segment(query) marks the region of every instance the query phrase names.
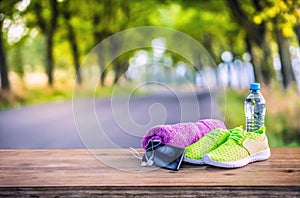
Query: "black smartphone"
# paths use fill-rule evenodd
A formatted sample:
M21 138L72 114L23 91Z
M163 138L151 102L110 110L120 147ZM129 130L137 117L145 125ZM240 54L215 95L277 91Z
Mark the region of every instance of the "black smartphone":
M150 159L153 163L153 165L164 168L177 171L180 167L183 160L184 155L185 151L185 148L182 148L169 145L161 143L159 140L152 140L151 142L150 140L146 148L146 151L143 157L142 162L147 163Z

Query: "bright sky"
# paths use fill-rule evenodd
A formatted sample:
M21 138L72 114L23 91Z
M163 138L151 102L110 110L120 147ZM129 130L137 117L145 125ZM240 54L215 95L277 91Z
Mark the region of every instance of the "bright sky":
M3 29L6 30L7 30L8 36L8 43L12 43L17 42L21 39L23 35L27 33L28 31L25 27L24 21L20 15L14 15L13 18L13 20L9 19L5 19L4 22ZM30 2L30 0L22 0L22 1L16 4L16 8L21 12L25 11L28 6L29 6Z

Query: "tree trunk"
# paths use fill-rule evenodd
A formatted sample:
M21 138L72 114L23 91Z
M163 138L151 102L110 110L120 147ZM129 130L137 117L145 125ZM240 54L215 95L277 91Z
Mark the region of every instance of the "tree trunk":
M296 35L297 37L299 47L300 45L300 24L299 24L295 26L294 29Z
M99 67L100 71L100 84L101 86L105 86L105 80L107 72L106 65L106 60L107 60L106 56L108 56L107 51L110 51L108 50L104 50L102 45L98 45L96 49L97 57L97 63ZM100 40L97 42L100 42L102 37L103 38L105 37L98 32L94 32L94 37L95 41L98 40Z
M291 60L289 52L289 39L284 37L282 34L282 33L277 27L275 31L277 43L279 51L280 58L281 64L281 71L283 83L284 88L287 89L292 82L295 82L295 78L294 73L292 67Z
M122 67L121 63L122 64L120 60L116 60L112 62L115 74L115 77L113 83L114 81L114 85L117 84L122 74Z
M258 82L262 82L263 80L262 70L261 63L262 65L262 60L261 49L255 47L260 47L262 42L263 42L263 38L262 35L265 35L265 29L264 24L257 25L251 20L250 20L245 12L242 8L239 1L237 0L227 0L227 3L230 10L234 18L246 32L246 44L248 49L252 56L253 61L252 61L254 69L256 81Z
M52 39L53 35L49 33L50 34L46 34L46 73L48 77L48 83L51 87L53 84L53 54L53 50L52 52L53 46L53 41Z
M246 37L246 41L247 49L251 55L251 62L253 66L255 79L256 82L262 82L263 79L261 70L260 65L260 58L258 53L257 52L257 51L251 42L248 37Z
M79 84L81 84L82 80L81 76L80 65L79 57L78 46L76 40L75 34L73 30L73 27L71 32L71 29L69 32L69 40L71 44L71 47L73 59L74 64L76 73L76 82ZM71 33L72 32L74 33Z
M101 86L105 86L105 80L107 71L105 65L105 56L108 55L104 52L107 50L102 49L103 46L97 46L97 62L100 69L100 84ZM103 31L101 31L97 29L101 21L101 16L100 16L97 14L96 13L93 17L94 32L93 33L94 41L96 45L100 42L106 38L106 32L102 30Z
M273 66L273 62L272 53L270 47L270 42L267 34L265 32L263 43L262 41L260 48L261 46L263 56L261 58L261 70L263 77L264 83L268 85L275 76L275 71Z
M213 52L213 41L214 39L212 34L210 33L204 33L202 36L202 43L205 48L208 51L209 55L214 59L212 60L219 61L220 61L220 58L216 56Z
M109 50L104 50L102 45L100 49L100 46L98 46L97 49L97 61L100 68L100 84L101 86L105 86L105 81L107 73L106 60L108 59L107 56L108 56L107 51Z
M56 28L58 17L58 12L57 1L55 0L49 0L50 6L50 11L51 15L50 19L47 19L42 16L42 12L43 8L41 5L41 2L36 2L34 3L34 7L37 19L37 21L38 25L45 36L46 44L46 73L48 77L48 83L51 87L53 84L53 71L54 67L53 50L53 41L54 33Z
M76 39L76 35L73 27L70 22L71 15L69 11L65 9L63 13L66 20L67 27L68 31L68 39L70 43L73 60L75 68L76 76L76 82L79 84L81 84L82 81L80 67L79 55L78 46Z
M114 84L116 84L121 76L122 75L122 71L123 59L126 55L121 55L124 57L118 56L120 57L116 57L118 55L117 52L122 45L122 43L120 39L113 37L115 38L111 38L110 54L111 58L113 58L115 57L117 58L111 63L115 73Z
M10 90L10 85L8 77L8 69L7 58L6 56L4 43L3 39L3 35L2 28L4 17L3 17L1 18L0 19L0 64L1 82L1 88L4 90Z

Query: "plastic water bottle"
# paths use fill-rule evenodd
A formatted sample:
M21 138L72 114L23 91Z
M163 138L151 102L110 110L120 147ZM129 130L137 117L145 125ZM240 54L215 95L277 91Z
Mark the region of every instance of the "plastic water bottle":
M266 103L264 98L260 92L260 84L258 83L251 83L250 86L250 92L246 98L244 104L246 120L246 131L249 132L254 131L260 129L260 127L264 126L264 122L266 107Z

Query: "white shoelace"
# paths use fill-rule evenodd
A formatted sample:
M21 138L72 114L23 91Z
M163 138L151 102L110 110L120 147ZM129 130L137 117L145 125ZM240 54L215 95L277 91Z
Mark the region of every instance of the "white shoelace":
M150 150L152 151L151 154L150 158L147 158L149 157L145 154L144 157L145 155L145 160L147 161L143 161L143 158L141 154L137 152L137 150L132 147L129 148L132 155L136 158L140 160L141 160L141 166L145 167L146 166L153 166L154 151L153 148L154 146L152 140L151 142L151 147L146 150L145 152L146 154L146 152Z

